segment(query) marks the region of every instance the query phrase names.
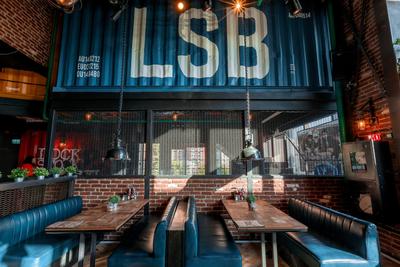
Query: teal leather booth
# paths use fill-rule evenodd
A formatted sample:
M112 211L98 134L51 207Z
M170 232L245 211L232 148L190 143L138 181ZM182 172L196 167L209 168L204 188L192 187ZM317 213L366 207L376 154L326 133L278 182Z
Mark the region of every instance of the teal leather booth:
M78 247L79 243L79 235L52 235L44 233L46 226L53 223L67 218L81 212L82 206L82 201L81 197L73 197L68 199L35 208L0 218L0 267L44 267L58 265L63 259L67 261L66 253L72 253L73 249Z
M311 202L297 199L289 199L289 215L308 226L309 232L283 233L278 235L278 243L284 255L287 260L295 261L296 266L346 267L356 266L359 267L375 267L380 266L380 255L377 228L374 224Z

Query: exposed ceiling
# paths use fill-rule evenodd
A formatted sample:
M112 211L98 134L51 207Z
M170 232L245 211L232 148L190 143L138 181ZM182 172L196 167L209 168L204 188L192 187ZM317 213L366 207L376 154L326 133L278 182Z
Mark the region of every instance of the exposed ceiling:
M18 51L4 42L0 40L0 68L11 68L23 70L33 71L38 73L44 76L47 76L47 68L42 66Z

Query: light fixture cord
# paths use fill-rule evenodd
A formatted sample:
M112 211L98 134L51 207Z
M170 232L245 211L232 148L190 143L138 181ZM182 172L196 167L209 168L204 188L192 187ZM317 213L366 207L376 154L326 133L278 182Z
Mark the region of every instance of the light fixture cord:
M121 23L123 23L122 42L122 52L121 73L121 82L119 98L118 121L117 128L117 138L121 138L122 117L123 101L124 94L125 76L125 67L126 41L126 14L123 14L123 20L121 20Z
M245 132L245 141L251 141L252 143L251 136L251 130L250 101L250 92L248 82L248 76L247 59L247 55L246 51L247 47L247 41L246 36L247 32L246 21L246 8L244 8L243 11L243 18L244 32L243 36L244 40L244 56L245 74L245 78L246 98L246 112L245 117L246 115Z

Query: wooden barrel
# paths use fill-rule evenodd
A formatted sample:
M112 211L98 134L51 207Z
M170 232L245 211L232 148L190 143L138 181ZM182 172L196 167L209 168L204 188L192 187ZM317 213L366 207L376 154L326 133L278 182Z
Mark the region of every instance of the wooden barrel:
M0 71L0 97L9 98L29 100L43 100L45 93L46 77L32 71L19 70L8 68L2 68Z

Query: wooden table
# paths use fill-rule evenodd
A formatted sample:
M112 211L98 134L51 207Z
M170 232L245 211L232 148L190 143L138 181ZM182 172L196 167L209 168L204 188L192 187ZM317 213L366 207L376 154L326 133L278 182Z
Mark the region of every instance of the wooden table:
M118 205L118 209L114 211L108 211L106 203L90 209L67 219L67 220L57 222L46 227L46 232L50 234L80 233L78 264L80 267L83 266L83 262L85 249L85 234L90 234L91 238L90 251L90 266L95 267L96 250L97 234L101 232L117 231L143 208L150 200L131 200L129 201L122 202Z
M278 267L278 258L276 234L278 232L303 232L307 231L307 226L299 222L285 213L263 200L256 200L256 208L252 211L249 210L248 203L244 201L224 200L222 202L233 221L239 232L253 232L262 234L261 235L262 266L266 267L265 233L272 233L273 255L274 267Z

